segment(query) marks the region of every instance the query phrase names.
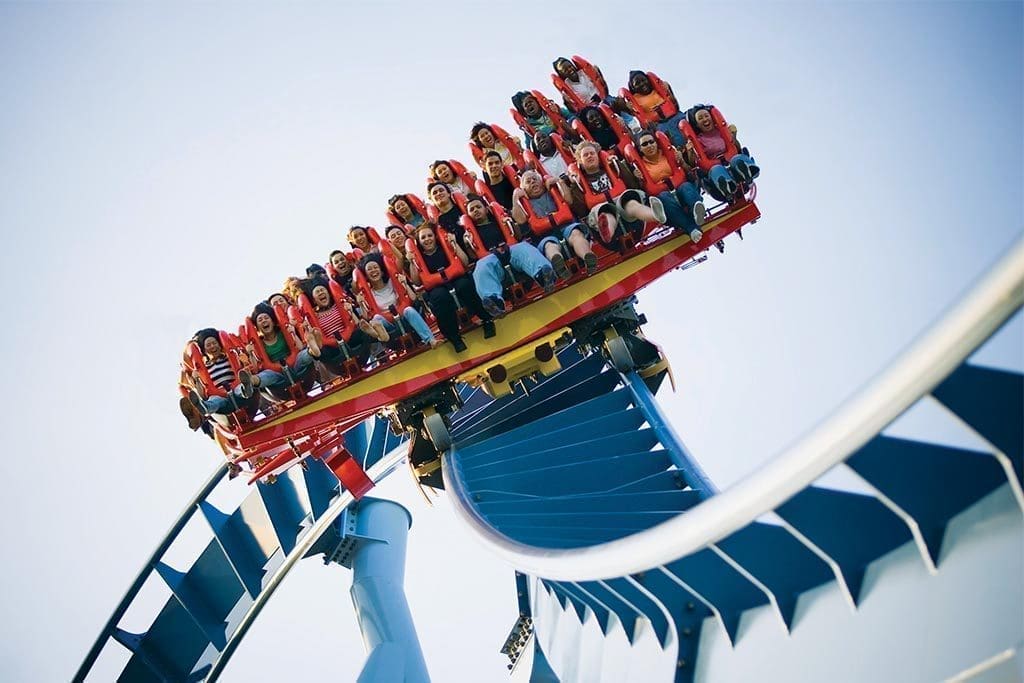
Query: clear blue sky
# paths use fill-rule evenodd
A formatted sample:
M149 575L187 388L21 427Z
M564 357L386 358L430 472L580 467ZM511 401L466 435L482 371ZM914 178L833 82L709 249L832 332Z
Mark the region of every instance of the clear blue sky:
M255 302L340 244L349 223L381 223L385 199L394 192L420 191L429 160L466 157L468 127L479 118L509 126L509 96L535 86L551 94L550 61L559 54L584 54L600 65L616 89L631 68L651 68L671 82L684 102L712 101L731 119L763 168L758 201L765 218L704 265L666 278L640 297L650 336L667 347L680 383L679 393L662 399L678 430L712 477L725 487L783 448L877 371L933 319L1022 232L1022 14L1021 3L803 4L651 4L642 12L624 5L480 4L32 4L0 5L0 184L0 223L5 241L0 266L9 331L0 340L9 383L3 414L8 437L7 511L0 525L8 553L2 571L0 673L5 680L67 680L150 549L220 457L210 441L187 431L176 408L177 363L183 341L201 326L234 327ZM435 681L499 680L504 668L496 653L514 616L510 573L466 538L443 504L425 510L401 472L385 489L415 508L408 588ZM363 653L347 596L348 573L307 561L291 576L238 652L225 680L269 680L272 676L337 671L340 680L353 680ZM1021 367L1020 321L989 361Z

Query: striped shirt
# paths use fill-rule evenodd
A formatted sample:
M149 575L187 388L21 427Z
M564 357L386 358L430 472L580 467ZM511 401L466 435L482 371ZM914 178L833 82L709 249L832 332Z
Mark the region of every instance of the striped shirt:
M334 338L335 333L341 331L344 326L344 319L342 314L337 306L331 306L326 309L317 311L316 313L319 320L321 330L325 339Z
M206 367L212 380L215 385L224 389L228 390L235 381L235 374L229 361L226 356L222 356L218 359L206 361Z

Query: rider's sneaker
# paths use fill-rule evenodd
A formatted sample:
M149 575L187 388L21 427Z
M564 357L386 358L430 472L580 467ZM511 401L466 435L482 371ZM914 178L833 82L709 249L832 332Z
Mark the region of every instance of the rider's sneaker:
M189 429L194 431L199 429L203 421L203 417L197 406L187 397L182 397L179 401L179 407L183 415L187 420ZM190 391L190 395L194 393Z
M500 297L494 296L488 296L482 300L483 307L492 318L499 318L505 316L505 306L504 302Z
M566 264L564 256L560 253L557 253L552 256L550 260L555 273L559 279L566 280L570 278L571 274Z
M252 397L254 393L255 387L252 374L243 368L238 374L238 378L240 387L240 393L244 399L248 399Z
M586 270L588 275L591 275L598 270L598 260L596 255L592 252L587 252L583 258Z
M550 294L555 288L557 281L555 272L553 268L549 266L545 266L537 275L537 279L546 294Z
M649 205L653 213L658 224L664 225L666 221L666 215L664 207L661 201L658 197L649 197Z
M696 243L700 241L703 237L703 233L698 229L693 229L689 234L692 242Z
M597 219L599 235L605 244L611 243L613 239L615 231L617 227L613 227L611 221L611 217L606 213L601 212Z
M727 198L733 194L735 190L735 183L724 175L718 179L717 186L718 191L725 197Z
M704 225L707 219L708 213L706 207L702 201L695 202L692 210L693 218L697 226L699 227Z
M736 159L735 162L736 171L742 181L748 181L751 179L749 165L742 159Z
M493 320L489 320L484 322L482 326L484 334L485 339L493 338L496 334L496 328Z

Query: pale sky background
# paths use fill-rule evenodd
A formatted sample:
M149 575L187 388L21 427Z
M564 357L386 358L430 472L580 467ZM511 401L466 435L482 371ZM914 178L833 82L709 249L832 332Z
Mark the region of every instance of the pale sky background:
M0 225L4 240L0 269L8 331L0 341L6 363L7 511L0 523L6 558L0 570L0 678L11 681L68 680L141 564L221 456L210 440L187 431L176 406L177 366L183 341L201 326L235 327L254 304L313 261L323 262L352 223L382 224L386 198L394 192L422 192L427 163L436 158L468 158L465 143L472 122L483 119L511 128L509 96L531 86L554 96L548 76L554 56L581 53L600 65L616 90L632 68L650 68L670 82L683 102L713 101L735 125L763 169L758 199L764 218L700 267L666 277L640 296L649 336L664 345L674 365L680 393L660 397L677 430L717 484L725 488L794 441L895 356L1009 246L1022 231L1022 7L1021 3L799 4L611 4L578 4L1 4L0 9ZM413 511L407 590L434 681L501 681L506 671L498 650L515 618L511 572L458 527L444 502L426 509L402 471L377 492L405 501ZM308 559L288 578L237 652L223 681L257 681L319 675L354 681L364 654L347 594L349 572ZM1022 328L1019 318L984 360L1020 369ZM125 622L141 631L156 610Z

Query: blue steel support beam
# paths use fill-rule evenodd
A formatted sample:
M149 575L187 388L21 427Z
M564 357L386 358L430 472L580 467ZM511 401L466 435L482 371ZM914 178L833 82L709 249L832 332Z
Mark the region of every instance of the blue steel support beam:
M358 683L429 683L429 677L404 590L404 576L407 535L412 520L407 510L396 502L364 497L355 509L357 515L355 535L357 541L351 556L353 579L351 594L366 647L369 653Z

